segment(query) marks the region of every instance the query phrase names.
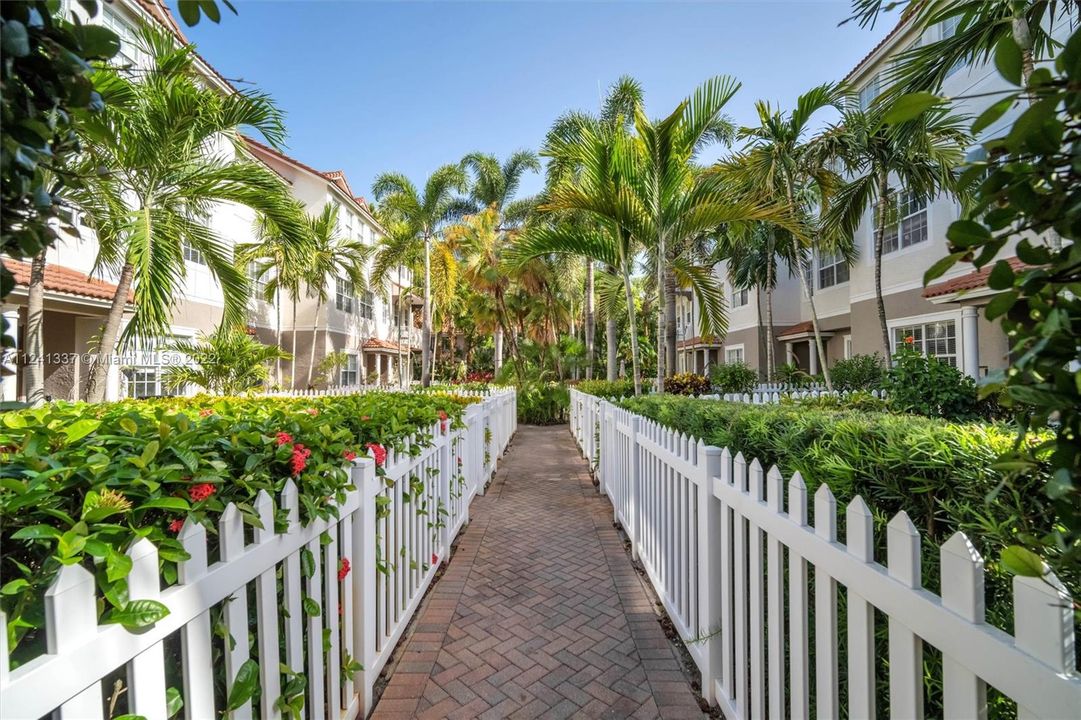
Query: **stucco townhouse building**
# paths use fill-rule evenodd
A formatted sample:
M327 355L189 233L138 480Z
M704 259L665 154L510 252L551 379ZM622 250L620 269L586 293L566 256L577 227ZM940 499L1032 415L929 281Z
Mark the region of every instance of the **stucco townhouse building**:
M254 292L249 304L248 332L290 350L296 333L296 357L282 368L286 386L306 387L313 343L316 366L331 352L344 352L344 362L334 369L334 376L320 378L319 384L351 385L367 381L390 383L412 376L410 359L419 344L408 271L403 270L398 281L386 288L355 288L335 277L326 278L329 301L317 315L314 300L306 287L297 303L296 325L292 324L292 302L287 296L268 303L258 296L267 276L259 277L254 263L248 269ZM45 395L52 399L80 399L88 373L88 357L115 292L117 278L107 269L96 269L97 241L76 210L65 227L58 227L59 239L47 253L43 328ZM186 270L182 293L175 300L169 337L139 341L119 354L108 373L106 399L198 392L198 387L169 388L162 378L168 362L183 362L167 349L171 341L214 331L223 314L222 292L197 250L184 247ZM318 213L328 201L338 205L339 232L376 246L384 232L361 197L354 195L342 171L322 172L248 138L239 150L223 139L213 151L233 157L239 151L273 169L312 215ZM164 27L182 42L188 41L167 7L159 0L117 0L101 4L97 16L89 19L77 1L65 0L64 11L76 13L84 22L103 23L118 33L123 44L116 62L145 68L150 60L139 48L136 29L149 23ZM16 289L5 299L1 310L15 332L16 351L5 355L0 391L3 401L26 398L24 358L27 293L30 271L29 263L3 257L16 279ZM221 202L210 212L207 224L233 247L256 241L256 215L250 208ZM235 92L232 84L201 57L198 66L203 81L223 92ZM276 328L279 311L283 325L280 339Z
M1002 329L984 318L980 309L993 293L986 288L987 271L975 272L963 262L926 288L922 277L929 267L948 253L946 235L949 224L960 217L961 205L950 197L920 198L895 185L894 195L898 204L897 223L888 230L884 242L882 286L890 338L895 349L911 336L919 349L949 363L976 379L1007 365L1009 346ZM873 213L868 210L854 236L859 258L849 267L835 257L814 256L808 284L812 289L829 365L853 355L883 352L874 292ZM703 373L714 363L743 361L766 377L766 298L762 290L733 288L723 261L714 270L725 283L730 314L729 331L723 338L701 338L698 333L698 307L688 293L679 298L679 369ZM776 365L792 361L802 370L816 375L820 370L814 343L809 302L798 278L781 268L773 300ZM865 108L885 89L885 72L901 52L917 43L934 41L956 29L952 23L939 24L919 32L912 22L900 22L843 80L854 91L853 100ZM1011 88L990 63L952 67L940 91L952 99L953 112L974 118ZM1024 109L1016 105L977 138L983 140L1001 135ZM984 151L978 143L968 150L969 159L982 159ZM1054 33L1065 40L1071 28L1059 22ZM1013 259L1009 244L1001 257Z

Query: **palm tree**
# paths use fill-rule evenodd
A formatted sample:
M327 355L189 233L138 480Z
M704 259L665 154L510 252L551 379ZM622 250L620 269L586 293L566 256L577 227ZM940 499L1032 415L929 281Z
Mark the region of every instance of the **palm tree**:
M318 216L309 217L310 244L303 260L303 276L308 288L308 294L316 298L315 321L313 325L310 361L308 367L307 386L311 386L316 357L316 338L321 310L330 293L328 279L335 283L338 278L349 281L354 293L367 288L364 267L373 250L361 241L342 236L338 230L338 206L333 203L326 203ZM329 322L325 328L324 348L329 341ZM297 332L294 325L294 340Z
M399 302L396 311L398 373L400 385L405 377L404 366L404 358L401 348L405 341L403 322L408 321L409 307L405 301L411 294L404 285L402 275L404 268L415 268L422 263L423 245L416 241L418 233L408 222L392 217L377 208L377 217L380 223L386 230L386 234L382 235L376 248L369 278L369 287L380 289L388 297L393 294L388 290L393 280L398 292Z
M423 247L424 279L424 296L422 316L422 385L427 387L431 380L432 309L431 284L431 243L447 222L457 220L469 211L470 204L455 194L466 189L466 176L460 166L446 165L436 170L427 181L421 194L409 179L400 173L385 173L378 176L373 184L373 195L385 214L406 224L413 232L412 241Z
M894 178L910 197L930 199L941 193L959 194L955 169L963 160L964 150L971 142L964 118L950 114L942 108L931 109L908 121L897 123L888 123L889 105L877 103L867 110L851 107L844 112L840 120L815 140L815 153L826 161L835 158L842 162L848 174L848 181L834 195L824 217L826 229L852 236L868 209L874 208L874 252L875 296L884 352L888 366L893 361L881 284L882 254L887 227L896 221L899 194L893 190L891 182Z
M898 4L903 5L902 19L923 30L942 24L951 26L953 31L935 40L918 44L900 54L886 77L891 93L908 93L916 91L937 91L952 69L960 64L985 63L992 59L1001 42L1008 38L1016 44L1021 56L1021 79L1026 87L1037 62L1053 58L1060 45L1051 35L1055 22L1077 22L1078 3L1067 0L1056 4L1047 0L981 0L977 2L958 2L954 0L922 0L918 2L891 2L888 8L883 8L883 0L852 0L853 15L848 20L857 20L861 26L873 26L881 12Z
M237 244L235 251L238 267L245 267L254 263L255 279L263 288L262 299L275 307L275 332L278 345L282 345L281 305L283 293L289 295L292 306L292 327L296 328L296 310L303 280L303 266L309 250L311 237L307 231L297 237L281 228L266 216L259 216L256 225L257 242ZM275 360L274 381L277 386L283 385L282 357ZM292 212L298 217L306 217L303 206L296 202ZM296 356L296 331L292 335L291 358ZM295 378L291 378L291 384L295 383ZM307 229L303 223L302 228Z
M748 141L740 156L732 162L720 166L717 172L754 194L760 193L786 205L791 213L805 224L810 224L811 201L817 193L820 199L840 183L838 176L829 166L829 158L810 152L806 135L811 118L820 110L830 107L840 110L845 95L837 85L827 83L814 88L798 97L794 110L785 114L763 101L756 103L759 126L740 128L739 136ZM774 251L765 253L766 277L775 277L773 263L778 251L791 261L797 261L797 266L791 268L799 277L808 300L815 340L815 349L827 388L833 389L819 325L812 284L808 279L813 253L825 254L838 249L837 237L828 233L812 232L796 235L779 228L770 227L767 231ZM774 342L771 324L767 326L767 363L771 373L773 368ZM771 291L767 285L767 312L772 318ZM783 248L785 241L803 246Z
M602 131L611 131L617 128L629 129L633 122L635 110L643 102L643 92L640 84L631 76L621 76L609 89L596 116L581 112L570 112L558 118L546 136L545 147L551 149L561 138L572 137L581 125L592 125ZM587 266L586 293L587 300L586 317L587 377L591 377L595 339L595 297L597 278L594 268L594 259L587 257L583 259ZM562 157L546 151L549 161L547 167L547 186L551 187L581 171L573 157ZM609 315L606 323L607 367L607 379L614 382L617 372L617 326L614 315ZM594 232L601 229L587 214L581 213L564 214L563 221L588 225L582 232ZM607 266L604 271L609 275L615 276L619 274L615 267Z
M471 153L461 160L462 169L472 172L473 176L469 197L476 205L475 211L490 207L497 214L496 231L503 235L518 229L536 205L536 199L530 197L518 199L514 197L526 171L540 172L541 167L537 155L531 151L521 150L516 152L501 165L495 156L481 153ZM494 364L497 372L502 363L502 348L505 329L502 324L497 327L497 334L493 339L495 350Z
M111 69L98 70L95 82L107 86L118 100L79 124L85 151L77 173L82 179L70 197L85 213L99 240L98 266L118 271L117 288L100 334L97 355L89 374L85 397L92 402L103 400L109 355L116 346L129 292L133 290L135 309L122 338L161 337L168 333L172 308L186 273L185 253L202 258L222 289L224 300L223 324L233 325L245 319L249 287L245 273L235 266L230 245L210 228L206 220L217 203L233 202L262 212L283 228L292 228L301 235L287 190L279 178L263 166L214 149L230 141L239 157L242 145L237 128L252 126L270 143L279 146L284 134L281 115L267 96L247 89L226 95L205 86L194 72L195 54L191 47L177 47L171 37L150 28L142 36L154 62L138 81L128 80Z
M191 365L177 365L167 368L162 380L171 388L180 388L190 383L216 393L226 395L239 394L260 386L265 382L269 374L268 363L291 358L290 354L283 352L278 345L265 345L246 333L242 327L219 326L214 332L195 341L189 340L176 341L169 346L171 350L195 359Z

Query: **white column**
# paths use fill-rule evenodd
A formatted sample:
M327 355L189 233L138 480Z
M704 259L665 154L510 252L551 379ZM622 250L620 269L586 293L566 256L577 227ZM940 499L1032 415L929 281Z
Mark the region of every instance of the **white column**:
M376 362L377 384L384 384L384 379L383 375L385 371L384 364L384 355L380 353L375 354Z
M815 376L818 372L818 357L817 348L814 339L808 340L809 352L809 373Z
M794 364L796 360L792 342L786 342L785 346L786 364Z
M18 368L17 358L19 350L18 343L19 311L16 307L5 306L3 310L3 316L7 323L7 332L14 342L13 346L3 351L4 359L2 366L2 377L0 377L0 400L7 402L13 402L17 400Z
M979 374L978 313L976 308L972 306L964 306L961 310L961 350L963 358L963 370L965 374L973 378L978 378Z

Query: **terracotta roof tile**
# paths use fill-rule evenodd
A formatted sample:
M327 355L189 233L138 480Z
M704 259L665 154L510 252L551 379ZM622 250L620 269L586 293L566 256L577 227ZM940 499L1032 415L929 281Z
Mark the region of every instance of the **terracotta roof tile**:
M995 265L991 264L983 268L925 288L922 294L923 298L933 298L985 287L989 276ZM1015 271L1027 266L1016 257L1011 257L1006 260Z
M779 338L791 335L796 335L813 332L813 323L810 321L804 321L788 327L779 332L776 336Z
M118 286L99 279L90 277L79 271L59 265L47 264L45 270L44 287L48 291L56 292L102 300L112 300ZM6 258L2 262L13 275L17 286L29 286L31 264ZM133 295L129 291L128 302L133 301Z
M409 347L391 341L374 338L369 338L363 345L363 350L389 350L407 352L411 351Z

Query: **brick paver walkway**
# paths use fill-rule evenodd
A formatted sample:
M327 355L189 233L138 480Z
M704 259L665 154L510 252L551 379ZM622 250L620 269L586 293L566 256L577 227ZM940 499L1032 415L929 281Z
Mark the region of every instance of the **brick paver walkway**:
M445 573L429 595L372 717L381 720L393 718L703 718L672 646L664 634L650 600L612 525L611 505L596 493L583 462L565 426L547 428L521 427L490 491L471 506L472 519Z

